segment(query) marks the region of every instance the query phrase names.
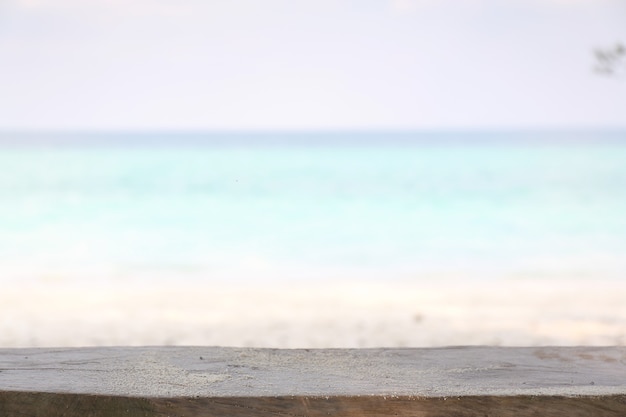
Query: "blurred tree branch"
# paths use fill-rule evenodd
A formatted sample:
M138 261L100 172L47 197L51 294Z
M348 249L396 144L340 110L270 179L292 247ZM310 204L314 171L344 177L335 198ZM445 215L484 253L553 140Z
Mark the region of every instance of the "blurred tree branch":
M606 76L620 75L626 72L626 48L622 43L618 43L611 48L603 49L594 49L594 54L596 58L596 65L594 69L595 72Z

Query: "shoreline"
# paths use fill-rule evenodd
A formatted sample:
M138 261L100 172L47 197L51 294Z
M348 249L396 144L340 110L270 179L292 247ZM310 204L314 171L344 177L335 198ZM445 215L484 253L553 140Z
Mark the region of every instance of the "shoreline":
M626 345L626 284L613 280L567 280L511 279L497 282L472 282L456 280L422 283L337 281L333 283L248 283L232 284L159 282L148 287L142 282L117 282L75 286L70 283L11 284L0 295L0 347L66 347L128 345L196 345L291 348L428 347L460 345L534 346L557 345Z

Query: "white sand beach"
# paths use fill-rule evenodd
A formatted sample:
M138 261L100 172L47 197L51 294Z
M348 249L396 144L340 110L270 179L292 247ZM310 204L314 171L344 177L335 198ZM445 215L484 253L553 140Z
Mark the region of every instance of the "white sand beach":
M0 347L79 346L108 345L205 345L292 348L364 347L427 347L457 345L494 345L517 346L556 345L626 345L626 284L617 281L512 279L492 283L480 282L441 281L434 284L401 283L343 282L313 284L257 284L225 285L189 283L180 285L170 283L151 286L118 283L87 286L63 282L46 282L6 285L0 293Z

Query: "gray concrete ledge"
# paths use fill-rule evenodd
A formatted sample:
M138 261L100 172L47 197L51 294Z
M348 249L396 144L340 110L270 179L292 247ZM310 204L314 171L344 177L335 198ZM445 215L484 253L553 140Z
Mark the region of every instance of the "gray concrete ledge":
M110 415L147 416L211 416L316 415L359 416L365 415L434 416L529 416L533 415L602 416L626 416L626 347L537 347L527 348L463 347L420 349L360 349L286 350L206 347L104 347L100 348L34 349L0 349L0 416Z

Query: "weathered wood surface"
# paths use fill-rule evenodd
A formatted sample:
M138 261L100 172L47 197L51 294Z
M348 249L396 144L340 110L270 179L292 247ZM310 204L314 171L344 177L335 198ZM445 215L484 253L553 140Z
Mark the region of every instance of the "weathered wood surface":
M525 348L469 347L424 349L359 349L291 350L197 347L172 347L51 349L0 349L0 416L328 416L626 416L626 347L547 347Z

